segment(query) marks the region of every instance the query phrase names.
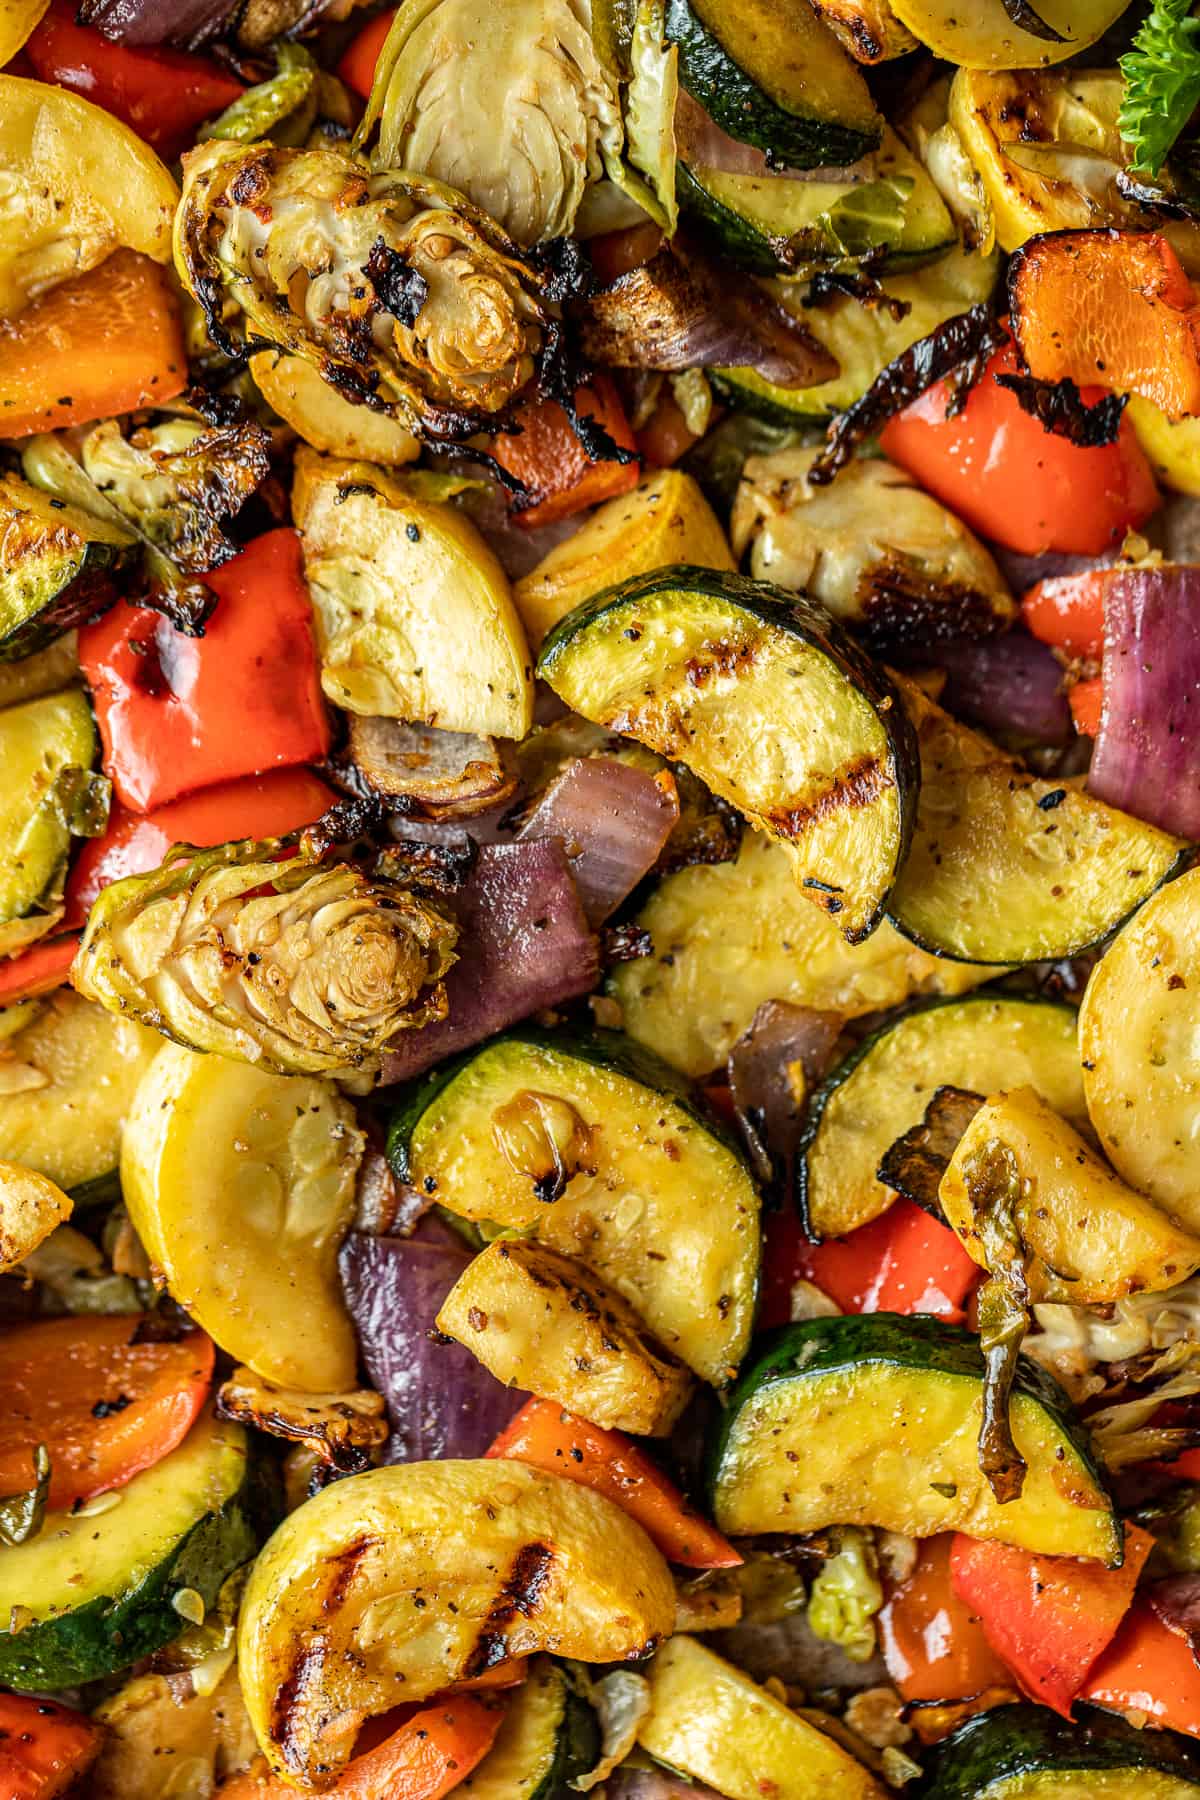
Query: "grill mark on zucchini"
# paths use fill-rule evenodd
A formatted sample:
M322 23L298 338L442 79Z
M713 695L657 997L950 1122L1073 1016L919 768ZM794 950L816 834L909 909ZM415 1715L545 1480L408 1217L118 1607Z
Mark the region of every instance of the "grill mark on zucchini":
M508 1576L487 1617L474 1649L468 1659L463 1672L467 1679L477 1677L508 1659L507 1629L518 1616L529 1620L535 1615L555 1560L555 1553L551 1546L535 1541L525 1545L517 1552Z
M800 835L807 826L826 818L841 808L852 810L870 805L888 789L895 786L894 780L886 774L878 757L866 755L853 764L811 803L765 812L764 816L780 834L789 837ZM817 885L810 878L804 885L811 888Z

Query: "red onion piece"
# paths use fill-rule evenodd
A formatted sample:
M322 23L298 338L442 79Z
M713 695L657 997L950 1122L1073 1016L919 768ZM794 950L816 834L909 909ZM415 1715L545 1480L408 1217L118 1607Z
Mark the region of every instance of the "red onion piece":
M759 1006L749 1027L732 1047L726 1064L734 1106L760 1180L768 1184L775 1174L771 1157L779 1158L785 1170L791 1167L803 1128L804 1107L798 1107L788 1075L788 1064L800 1062L808 1087L823 1076L844 1023L840 1015L782 1001L768 1001Z
M1200 1647L1200 1574L1191 1573L1171 1576L1148 1583L1143 1591L1146 1600L1156 1615L1170 1630L1186 1638L1195 1656Z
M1102 716L1088 779L1089 790L1099 798L1156 826L1189 838L1200 838L1200 566L1164 564L1156 568L1133 568L1115 573L1105 587Z
M449 1055L478 1043L536 1011L588 993L596 986L600 973L599 944L588 925L562 842L556 839L481 847L473 873L456 901L460 924L459 958L446 979L449 1012L443 1020L400 1035L384 1054L383 1083L412 1079Z
M481 1456L529 1396L501 1385L465 1347L430 1338L436 1316L447 1294L471 1260L471 1251L444 1226L424 1220L412 1238L377 1237L353 1231L344 1242L339 1260L346 1301L358 1335L362 1360L372 1386L384 1396L392 1431L383 1456L388 1463Z
M517 838L523 842L551 838L561 838L589 925L596 929L654 866L680 815L676 785L607 755L573 760L546 790L521 827Z
M609 1800L722 1800L714 1790L704 1785L673 1774L665 1769L644 1769L620 1768L606 1780L605 1791Z
M191 50L220 35L239 11L237 0L82 0L79 10L79 22L95 27L111 41L132 46L172 45Z
M1071 709L1061 689L1063 670L1050 648L1020 629L996 637L938 645L936 660L947 672L947 681L939 702L952 714L991 733L1047 745L1063 745L1072 739Z

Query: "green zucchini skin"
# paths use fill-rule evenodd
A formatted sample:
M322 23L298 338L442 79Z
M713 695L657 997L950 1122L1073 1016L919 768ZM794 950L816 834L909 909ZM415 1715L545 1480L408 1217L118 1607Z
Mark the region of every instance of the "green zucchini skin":
M595 1768L601 1753L601 1734L595 1711L570 1686L568 1681L564 1710L556 1743L554 1762L541 1784L533 1792L530 1800L573 1800L575 1781Z
M74 1611L33 1624L14 1636L0 1635L0 1682L17 1690L54 1691L115 1674L169 1644L187 1628L187 1622L172 1605L173 1596L186 1588L196 1590L210 1609L227 1577L254 1557L279 1516L279 1492L274 1473L251 1454L242 1486L220 1509L204 1516L142 1580L118 1595L98 1597Z
M986 1800L996 1785L1024 1775L1127 1772L1134 1780L1139 1772L1167 1774L1200 1789L1200 1753L1194 1743L1168 1730L1138 1730L1118 1716L1083 1707L1076 1722L1065 1721L1045 1707L1022 1703L995 1708L968 1719L935 1750L928 1780L915 1791L920 1800ZM1129 1800L1136 1800L1136 1786L1128 1788Z
M500 1034L444 1063L399 1091L389 1124L386 1149L387 1159L398 1180L408 1183L412 1177L410 1157L412 1138L423 1115L448 1085L486 1049L490 1053L507 1044L547 1050L613 1071L673 1100L694 1118L697 1124L745 1163L745 1151L727 1125L708 1111L696 1086L651 1050L615 1031L598 1028L559 1027L549 1031L532 1025L522 1025Z
M989 1008L1000 998L1011 998L1026 1006L1042 1007L1061 1016L1074 1012L1066 1003L1045 995L1025 994L1002 997L985 988L969 995L932 996L914 1001L892 1011L835 1066L811 1094L796 1150L794 1184L795 1201L802 1221L812 1236L810 1155L820 1134L826 1110L833 1098L880 1044L884 1042L901 1022L915 1016L952 1008L960 1012L974 1006ZM955 1086L953 1077L947 1074L945 1080Z
M773 1388L880 1366L912 1372L913 1376L945 1375L984 1382L985 1364L977 1334L924 1314L904 1315L875 1313L819 1318L776 1328L760 1336L757 1356L749 1360L732 1391L708 1459L707 1482L710 1511L720 1521L722 1492L728 1479L737 1477L737 1438L743 1409ZM1020 1358L1012 1393L1030 1398L1049 1419L1079 1459L1083 1473L1096 1493L1108 1495L1108 1484L1064 1389L1031 1358ZM804 1486L803 1462L795 1477L796 1486ZM1119 1566L1119 1545L1116 1560L1108 1566Z
M837 120L790 112L776 102L739 66L734 56L705 25L687 0L667 0L665 22L667 40L679 46L679 81L722 130L735 139L764 151L778 164L801 169L851 165L877 147L881 136Z
M880 729L885 750L878 758L896 792L896 820L888 851L888 868L872 877L870 892L843 900L821 880L803 881L812 899L837 920L848 942L859 943L873 931L889 906L891 889L902 874L915 828L921 761L916 733L891 678L828 613L803 594L743 576L678 563L640 576L591 596L554 626L543 642L536 671L576 710L597 718L569 687L577 650L593 632L608 630L623 669L632 665L635 653L618 640L620 615L674 595L677 614L685 614L685 600L695 599L695 616L702 616L705 602L712 601L819 653L869 706ZM700 732L693 732L696 760L690 754L677 757L770 835L787 842L792 835L786 824L777 829L760 805L722 789L719 771L704 767L705 744ZM866 809L854 807L853 812L861 827ZM781 730L788 721L781 715L776 724ZM843 808L840 815L844 824L850 814ZM783 797L772 795L773 806Z
M680 205L702 223L721 251L744 270L772 277L788 269L785 240L780 239L778 252L772 240L709 192L685 164L679 161L676 171L676 192Z

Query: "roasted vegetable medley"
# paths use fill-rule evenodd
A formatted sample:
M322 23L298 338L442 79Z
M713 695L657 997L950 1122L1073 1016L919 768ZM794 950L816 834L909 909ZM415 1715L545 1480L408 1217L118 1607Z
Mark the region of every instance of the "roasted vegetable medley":
M1200 1800L1200 8L1190 0L95 0L91 0L0 1L0 1800L886 1800Z

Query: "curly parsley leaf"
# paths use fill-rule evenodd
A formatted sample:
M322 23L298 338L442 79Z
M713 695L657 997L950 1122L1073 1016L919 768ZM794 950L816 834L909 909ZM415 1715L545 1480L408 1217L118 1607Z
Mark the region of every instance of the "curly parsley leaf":
M1119 61L1125 84L1118 121L1122 138L1132 147L1132 170L1157 175L1177 138L1187 125L1200 100L1200 18L1192 17L1192 0L1157 0L1133 40L1133 47Z

